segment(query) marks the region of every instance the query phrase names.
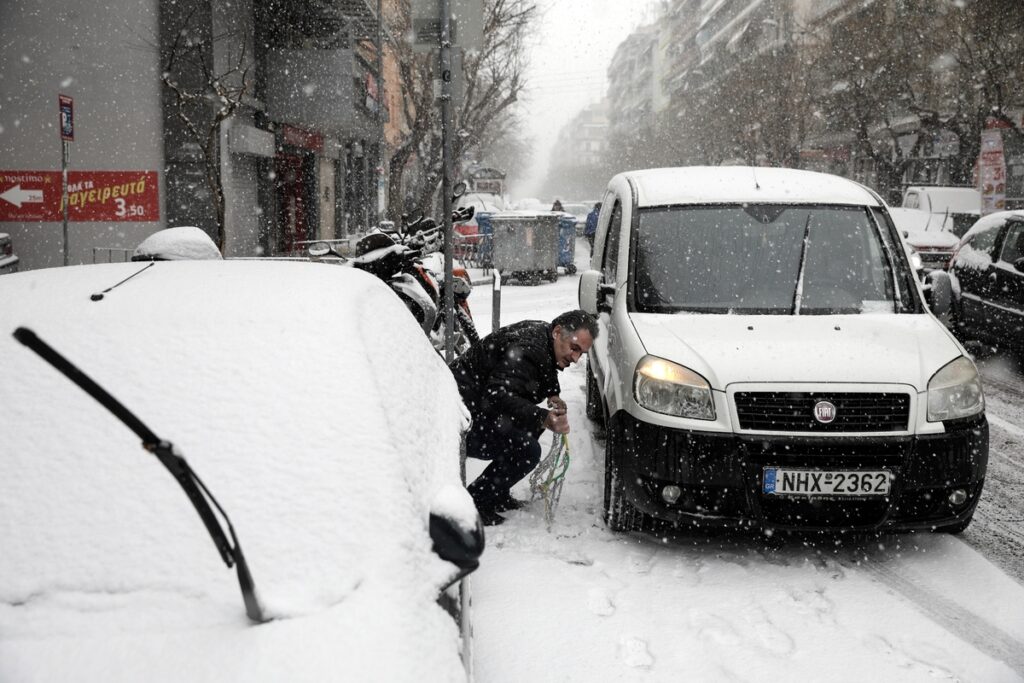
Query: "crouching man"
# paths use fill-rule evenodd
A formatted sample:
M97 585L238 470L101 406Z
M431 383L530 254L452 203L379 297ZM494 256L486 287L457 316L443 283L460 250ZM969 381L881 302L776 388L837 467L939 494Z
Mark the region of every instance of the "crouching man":
M598 332L597 321L581 309L560 314L551 323L529 320L506 326L481 340L455 362L452 367L462 398L472 414L472 425L466 440L467 457L490 461L486 468L468 487L485 525L501 524L505 519L498 513L518 508L521 504L511 496L510 488L531 472L540 461L542 448L539 439L545 428L559 434L569 432L565 402L561 399L558 373L577 361L589 351Z

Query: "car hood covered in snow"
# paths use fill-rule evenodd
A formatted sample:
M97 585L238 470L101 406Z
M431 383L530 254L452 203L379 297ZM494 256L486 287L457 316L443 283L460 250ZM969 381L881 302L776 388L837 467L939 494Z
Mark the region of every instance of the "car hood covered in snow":
M929 314L873 314L818 316L634 314L630 317L648 353L686 366L702 374L715 390L724 390L731 384L745 382L820 382L906 384L920 391L926 391L928 379L942 366L960 355L959 348L936 320Z
M452 679L464 675L458 655L458 629L435 600L454 568L433 554L427 525L433 499L460 493L459 435L467 420L453 378L400 301L380 280L352 268L302 262L183 261L100 265L29 271L0 278L0 407L0 680L367 680ZM19 325L30 328L104 387L159 436L174 443L229 515L271 622L254 626L246 619L235 573L224 565L196 512L172 476L112 414L10 336ZM96 300L90 297L134 275ZM466 514L476 513L464 494Z

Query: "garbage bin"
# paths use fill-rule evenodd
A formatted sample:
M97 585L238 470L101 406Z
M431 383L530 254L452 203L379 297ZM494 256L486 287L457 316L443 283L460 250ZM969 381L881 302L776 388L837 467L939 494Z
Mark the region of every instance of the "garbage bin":
M496 213L489 218L492 228L492 254L493 268L513 279L536 285L542 279L557 280L559 221L559 214L548 212L509 211Z
M575 256L576 219L574 215L568 213L564 213L559 216L558 230L559 228L559 247L558 266L564 267L567 274L574 274L577 270L574 262Z
M492 245L493 227L491 223L491 218L493 214L490 212L477 212L475 215L477 222L480 239L477 257L480 268L489 269L493 267L492 252L493 254Z

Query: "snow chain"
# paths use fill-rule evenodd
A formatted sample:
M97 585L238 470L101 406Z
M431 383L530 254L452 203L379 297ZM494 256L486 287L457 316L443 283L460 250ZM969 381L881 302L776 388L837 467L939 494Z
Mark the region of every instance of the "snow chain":
M544 501L544 516L548 532L550 532L560 497L565 474L569 466L570 461L568 439L565 434L553 434L552 442L547 455L538 465L531 475L529 480L531 491L531 502L541 495Z

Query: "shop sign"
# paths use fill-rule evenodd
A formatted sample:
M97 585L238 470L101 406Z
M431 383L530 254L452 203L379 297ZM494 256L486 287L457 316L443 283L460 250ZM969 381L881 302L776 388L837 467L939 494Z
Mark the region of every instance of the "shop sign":
M146 222L159 220L159 184L157 171L68 171L68 220L74 222ZM61 171L0 171L0 222L58 222L63 220Z

